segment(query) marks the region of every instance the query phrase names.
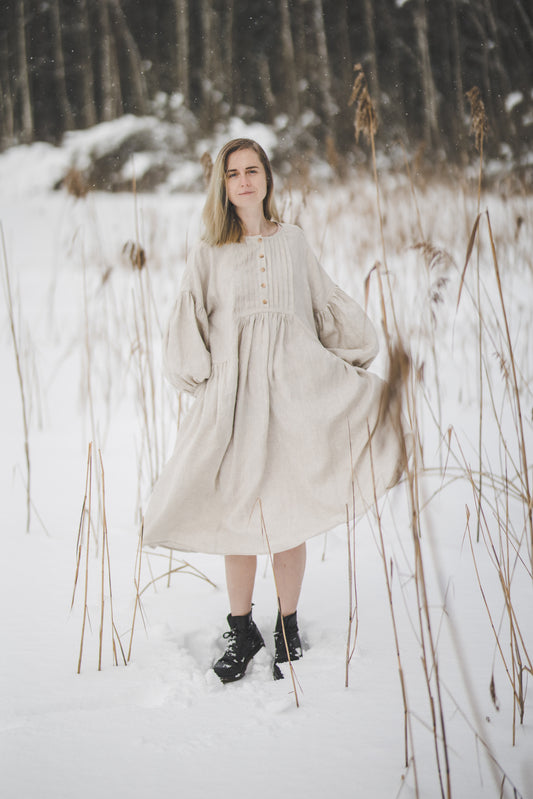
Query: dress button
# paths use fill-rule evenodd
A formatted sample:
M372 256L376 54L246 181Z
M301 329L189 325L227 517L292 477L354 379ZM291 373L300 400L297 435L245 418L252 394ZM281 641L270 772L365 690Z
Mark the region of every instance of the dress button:
M259 243L261 243L263 239L261 238L263 237L259 237L258 240Z
M267 300L265 299L264 298L262 302L264 302L262 303L266 305L267 304Z
M266 288L266 284L264 283L262 283L261 286L261 288L265 289Z
M263 259L265 257L264 254L261 253L259 256L259 258Z
M261 267L260 271L263 272L267 271L265 269L265 268L266 267Z

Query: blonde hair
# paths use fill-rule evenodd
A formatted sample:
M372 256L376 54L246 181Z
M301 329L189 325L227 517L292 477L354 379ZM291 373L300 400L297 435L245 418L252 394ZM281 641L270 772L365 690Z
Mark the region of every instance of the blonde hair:
M265 170L267 190L263 203L263 212L266 220L280 221L273 195L273 177L270 162L263 148L255 140L244 138L238 138L230 141L223 146L214 162L203 212L204 233L203 238L208 244L215 246L221 246L228 243L240 243L245 235L242 223L233 205L228 199L226 187L226 176L228 159L231 154L239 150L253 150L258 156Z

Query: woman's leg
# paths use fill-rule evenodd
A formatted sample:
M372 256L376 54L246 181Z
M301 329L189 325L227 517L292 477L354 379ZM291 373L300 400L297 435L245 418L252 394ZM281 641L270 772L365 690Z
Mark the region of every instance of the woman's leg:
M226 650L213 666L215 672L223 683L233 682L242 678L246 671L248 664L264 645L264 641L257 627L252 619L251 608L257 561L256 556L233 556L225 556L226 580L231 612L228 618L230 630L223 635L228 641Z
M227 555L225 558L226 581L231 613L232 616L245 616L250 612L252 605L252 600L257 564L257 556Z
M274 554L274 569L277 587L279 594L282 614L284 617L294 613L297 609L306 563L306 545L304 543L294 548Z

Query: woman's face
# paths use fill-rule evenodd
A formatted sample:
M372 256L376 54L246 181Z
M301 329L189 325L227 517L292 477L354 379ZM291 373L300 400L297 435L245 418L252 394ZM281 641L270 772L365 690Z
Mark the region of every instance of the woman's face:
M228 199L238 211L252 208L262 204L267 192L267 183L265 170L259 156L253 149L244 149L232 152L228 158L226 172L226 187Z

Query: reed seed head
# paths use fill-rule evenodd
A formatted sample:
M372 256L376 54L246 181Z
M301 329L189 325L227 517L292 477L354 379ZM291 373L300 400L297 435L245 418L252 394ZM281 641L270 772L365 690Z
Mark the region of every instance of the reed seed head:
M355 104L355 118L354 122L355 132L355 138L358 143L359 136L362 132L368 142L372 139L377 129L377 118L374 107L369 93L366 78L362 67L359 63L354 66L355 76L351 95L348 104L350 106Z
M465 94L470 103L471 109L471 132L474 136L476 149L480 151L483 145L483 141L487 131L488 126L488 122L484 104L478 87L474 86Z
M211 157L209 153L205 152L201 157L200 161L203 169L205 185L207 187L209 184L212 172L213 166L213 162Z
M126 255L134 269L142 270L146 263L146 253L144 249L141 245L131 241L129 241L124 244L122 251Z
M81 172L74 167L71 167L64 176L62 184L68 193L78 199L82 199L86 197L89 191L89 187L86 180Z

